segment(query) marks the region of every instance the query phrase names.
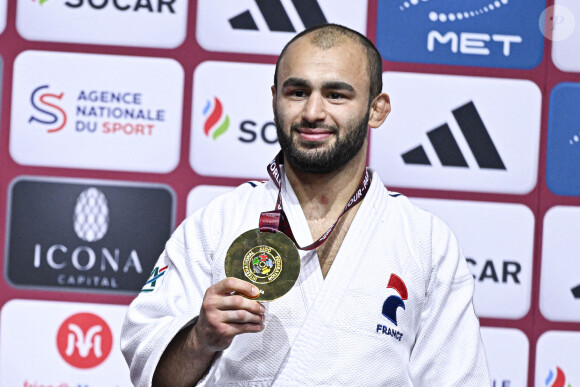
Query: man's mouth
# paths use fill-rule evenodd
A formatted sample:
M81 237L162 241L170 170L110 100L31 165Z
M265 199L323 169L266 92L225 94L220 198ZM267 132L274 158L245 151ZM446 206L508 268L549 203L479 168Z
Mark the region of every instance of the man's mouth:
M326 139L331 136L332 136L333 132L327 129L319 128L309 129L311 128L297 128L297 132L300 138L305 141L312 141L310 142L322 141Z
M292 130L297 133L300 139L307 142L318 142L323 141L330 137L337 132L337 128L321 126L310 127L306 124L301 125L293 125Z

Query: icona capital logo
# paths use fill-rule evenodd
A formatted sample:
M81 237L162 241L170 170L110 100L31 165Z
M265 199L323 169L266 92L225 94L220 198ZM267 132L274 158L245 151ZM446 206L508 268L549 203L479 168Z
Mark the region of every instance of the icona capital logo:
M224 114L222 102L217 97L213 97L213 101L207 100L202 112L205 118L204 125L204 133L207 137L211 137L214 141L228 130L230 123L230 119L228 115Z
M35 88L30 95L30 102L35 112L28 118L28 123L38 123L46 127L48 133L54 133L63 129L67 122L67 114L58 104L58 102L62 102L64 96L64 92L56 93L48 92L50 85L42 85Z
M136 184L118 185L100 184L96 181L45 179L19 179L12 184L10 194L10 233L7 260L7 279L13 286L50 288L56 290L73 291L138 292L142 287L159 256L171 231L173 220L173 193L165 187ZM25 216L33 212L34 217Z
M108 357L112 349L113 340L113 336L110 328L106 321L97 315L92 313L77 313L67 318L60 326L57 333L56 343L59 353L65 362L75 368L86 369L94 368L104 362Z
M103 238L108 231L109 213L106 196L94 186L83 191L77 199L74 211L74 229L77 236L82 240L88 242L94 242Z

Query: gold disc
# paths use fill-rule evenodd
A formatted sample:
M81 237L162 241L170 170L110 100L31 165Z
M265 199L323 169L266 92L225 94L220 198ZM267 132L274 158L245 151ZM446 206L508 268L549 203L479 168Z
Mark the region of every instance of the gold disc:
M254 300L263 301L271 301L284 295L293 287L298 277L300 269L300 258L297 248L290 238L281 232L262 232L258 229L253 229L242 234L232 243L227 252L225 260L225 272L227 277L235 277L254 284L260 291L260 295Z

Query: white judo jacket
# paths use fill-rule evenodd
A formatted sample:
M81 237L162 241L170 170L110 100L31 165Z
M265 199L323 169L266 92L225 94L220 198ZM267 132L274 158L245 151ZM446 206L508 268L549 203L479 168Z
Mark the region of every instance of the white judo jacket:
M327 276L323 279L316 251L300 251L301 271L296 285L283 297L266 304L265 330L236 336L230 347L218 354L200 385L253 386L491 386L477 318L472 303L474 281L454 236L443 222L431 214L416 207L404 195L388 192L377 173L373 173L370 188L358 210ZM130 306L122 330L121 347L130 368L133 383L138 386L150 386L155 369L163 352L176 333L198 315L205 291L208 287L225 278L224 261L227 250L236 237L248 230L258 227L260 212L274 210L278 190L271 180L265 183L247 183L213 201L187 218L176 230L168 242L149 281ZM292 187L284 176L282 191L283 207L298 244L304 247L312 242L309 227Z

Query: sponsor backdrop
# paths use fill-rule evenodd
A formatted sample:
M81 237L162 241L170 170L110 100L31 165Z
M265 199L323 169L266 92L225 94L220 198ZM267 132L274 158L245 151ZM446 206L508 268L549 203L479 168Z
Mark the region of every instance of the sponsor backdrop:
M265 166L278 150L270 93L276 56L289 38L306 27L327 22L341 23L365 34L376 43L384 60L384 90L391 95L393 111L384 125L371 133L369 165L380 173L388 188L409 196L418 205L438 215L455 230L476 282L474 297L494 386L580 386L580 159L580 3L576 0L226 0L0 0L0 239L2 243L0 286L0 386L130 386L129 374L119 349L120 326L127 306L144 285L165 242L179 222L218 195L247 180L267 178Z

